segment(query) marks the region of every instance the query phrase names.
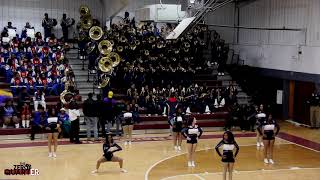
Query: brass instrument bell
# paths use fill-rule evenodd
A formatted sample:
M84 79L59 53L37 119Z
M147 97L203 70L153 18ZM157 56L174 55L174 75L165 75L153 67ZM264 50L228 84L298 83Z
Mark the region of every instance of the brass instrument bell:
M116 48L118 52L123 52L123 46L119 46Z
M114 67L118 66L121 61L121 58L119 54L114 52L111 52L108 56L112 62L112 67Z
M113 64L111 59L107 56L108 57L103 57L99 60L98 65L99 68L102 72L107 73L108 73L112 71L112 64Z
M112 49L112 45L110 41L106 40L103 40L98 44L98 48L101 54L104 55L109 55L107 54L111 53Z
M90 11L89 7L85 5L81 5L79 9L80 14L83 18L84 17L90 16Z
M104 33L101 27L97 26L94 26L90 28L89 33L89 37L94 40L97 41L101 39Z
M80 23L80 28L86 29L87 30L91 28L93 24L93 22L91 18L89 17L87 18L81 18Z

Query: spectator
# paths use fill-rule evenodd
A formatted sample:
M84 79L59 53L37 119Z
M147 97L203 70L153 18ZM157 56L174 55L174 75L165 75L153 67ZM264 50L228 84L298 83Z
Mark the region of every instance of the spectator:
M18 101L18 106L19 110L25 103L30 103L31 99L31 97L27 91L27 88L23 87L21 90L20 94L19 92Z
M80 140L79 139L79 132L80 128L79 124L80 112L77 103L74 101L73 100L70 104L70 107L68 112L70 119L71 123L70 140L71 143L80 144L81 144Z
M30 107L28 103L26 102L25 101L21 109L21 116L22 124L22 128L29 128L30 125L31 113Z
M70 133L71 125L69 116L66 112L66 109L65 108L61 108L60 111L60 113L58 113L58 121L60 122L58 122L61 126L62 133L63 137L70 137Z
M40 131L44 129L47 125L47 120L48 116L47 112L44 111L44 106L43 108L40 104L35 113L34 112L34 117L32 121L31 122L31 134L30 139L33 140L34 140L35 133Z
M91 130L95 131L94 132L94 140L97 141L98 141L98 137L97 120L97 106L96 101L93 100L93 94L91 93L88 94L88 99L84 101L83 106L83 113L84 113L87 133L87 141L90 141L91 139Z
M45 98L43 92L39 89L37 89L33 98L35 111L39 110L38 109L39 104L45 109L46 109L46 105Z
M104 104L103 99L102 101L102 96L99 94L98 93L96 97L97 99L96 104L97 102L97 108L100 110L97 110L98 116L99 125L101 129L102 137L105 137L106 132L105 129L106 120L107 119L103 118Z
M108 95L105 99L104 97L104 101L105 105L103 117L106 119L107 127L107 133L109 133L112 125L114 124L115 116L115 108L114 110L116 103L116 102L113 98L113 93L114 92L110 91L109 90Z
M3 106L2 109L3 124L3 128L7 128L8 125L13 124L15 125L15 128L19 128L19 119L17 117L17 112L16 108L13 104L13 100L11 99L7 99L5 102L4 108Z

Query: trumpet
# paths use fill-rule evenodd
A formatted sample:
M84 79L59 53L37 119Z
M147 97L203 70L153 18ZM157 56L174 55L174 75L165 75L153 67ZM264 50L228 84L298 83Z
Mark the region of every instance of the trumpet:
M120 38L120 42L125 43L127 42L127 39L123 34Z
M123 46L118 46L117 49L118 52L123 52Z
M90 28L89 33L89 37L94 40L97 41L101 39L104 33L101 27L97 26L94 26Z
M148 42L151 44L154 43L156 39L155 36L151 36L148 38Z
M188 42L184 42L183 44L185 48L190 48L190 43Z
M99 52L103 55L108 55L112 50L112 46L110 42L111 41L106 40L102 40L98 45Z
M149 50L144 50L144 54L145 56L149 56L150 52L149 54Z
M135 40L135 45L138 46L140 45L140 40Z

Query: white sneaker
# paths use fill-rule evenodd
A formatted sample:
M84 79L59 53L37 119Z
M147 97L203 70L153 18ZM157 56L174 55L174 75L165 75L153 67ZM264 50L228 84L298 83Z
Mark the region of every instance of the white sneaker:
M193 167L195 167L195 162L193 160L191 163L192 168Z
M178 146L178 151L181 151L181 146Z
M53 153L52 155L55 159L57 157L56 153Z
M127 173L128 171L122 168L119 170L123 173Z
M192 165L191 161L188 161L188 167L192 167Z
M178 150L178 146L176 146L173 148L177 151Z
M265 158L264 161L264 163L268 164L269 163L268 159Z
M271 159L269 159L269 163L272 164L274 164L274 161Z
M128 144L131 145L132 144L130 140Z
M50 158L54 155L50 152L49 154L48 154L49 159Z
M257 143L257 147L260 147L260 143L258 141Z
M263 142L260 142L260 146L264 147L264 146Z
M125 141L124 145L127 145L128 143L129 142Z
M94 174L98 172L98 170L95 170L91 171L92 174Z

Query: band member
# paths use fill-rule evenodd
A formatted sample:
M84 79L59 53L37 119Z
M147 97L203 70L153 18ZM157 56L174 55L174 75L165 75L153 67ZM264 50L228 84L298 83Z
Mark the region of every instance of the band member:
M223 168L224 166L223 173L223 180L226 180L226 173L229 172L229 180L232 180L232 175L235 159L239 151L239 147L234 138L234 136L232 132L231 131L227 131L223 134L223 138L218 144L215 148L216 151L221 158L222 156ZM221 153L219 150L219 149L222 145L223 152L221 155ZM235 154L234 151L234 150L236 150Z
M256 116L256 126L259 127L266 118L266 115L264 111L264 107L262 103L259 108L258 112ZM262 137L258 130L259 129L256 129L257 139L257 147L264 146L263 142L262 141Z
M263 136L263 142L265 146L264 151L264 163L269 164L267 163L274 164L273 157L273 150L275 139L275 135L276 137L279 132L280 128L279 126L274 119L273 119L271 114L269 114L268 118L263 121L259 126L258 129L260 135Z
M127 108L127 112L124 113L123 116L122 126L124 134L125 141L125 145L129 144L130 146L131 144L132 138L133 124L134 126L133 115L131 111L130 113L130 107L128 104Z
M47 125L47 120L48 116L47 112L45 112L43 107L40 104L38 108L34 113L34 117L32 121L31 122L31 134L30 139L34 141L35 133L40 131L46 127Z
M55 158L57 157L56 154L58 143L58 137L60 125L58 119L58 118L55 113L55 110L52 109L48 112L47 125L45 128L46 132L47 130L48 140L48 151L49 149L48 157L52 157ZM51 145L53 144L54 146L54 152L52 152L52 150Z
M49 20L48 13L45 13L44 16L45 16L43 20L42 21L42 26L44 29L44 40L46 43L47 38L51 36L51 28L53 27L49 26Z
M31 27L30 23L28 22L26 22L26 24L23 29L21 35L21 37L22 39L27 38L27 29L34 29L34 27Z
M178 106L176 112L175 116L171 119L169 121L170 126L172 126L173 136L173 142L175 150L181 151L181 148L182 136L181 132L185 123L185 119L182 113L183 111L181 106Z
M128 172L124 169L123 168L123 159L119 157L112 155L116 152L119 151L123 150L122 149L119 145L115 143L111 134L107 134L103 145L103 149L104 155L98 160L96 165L96 169L91 172L93 173L97 173L101 163L108 162L118 162L120 167L120 171L124 173Z
M63 17L62 17L60 25L61 25L62 29L64 42L67 42L68 40L68 32L67 19L66 14L63 14Z
M183 135L187 140L188 158L188 167L195 167L195 161L194 163L195 155L195 151L197 146L198 140L201 136L203 132L201 128L197 125L197 121L196 118L192 118L194 119L190 119L188 123L188 127L182 130Z

